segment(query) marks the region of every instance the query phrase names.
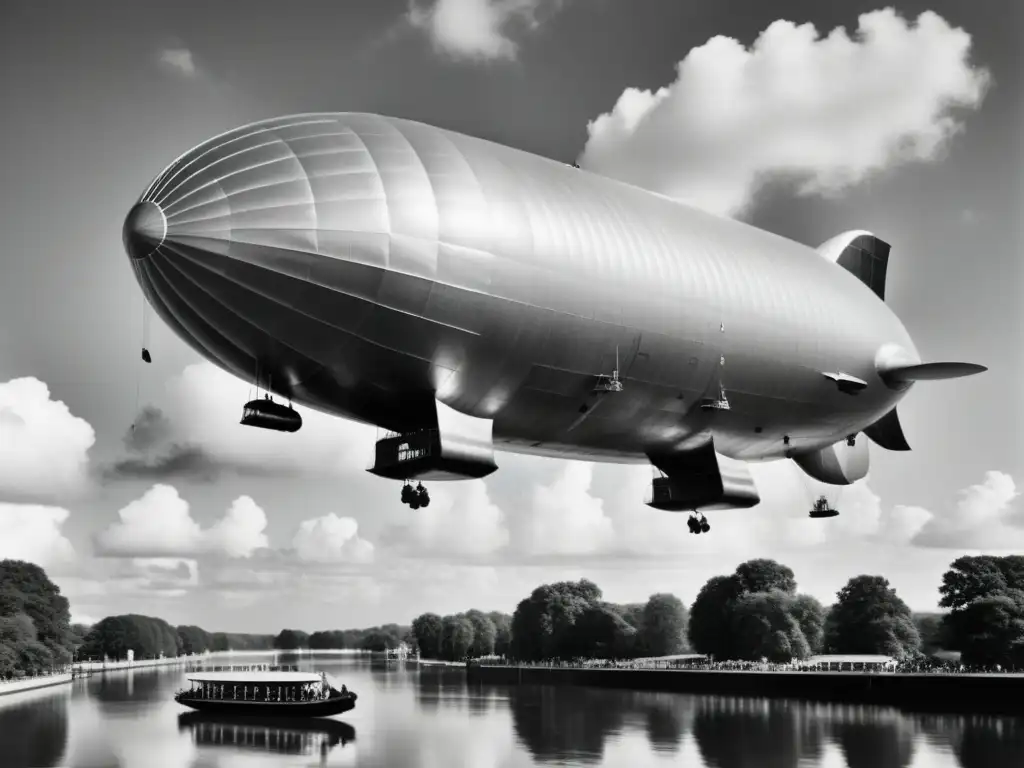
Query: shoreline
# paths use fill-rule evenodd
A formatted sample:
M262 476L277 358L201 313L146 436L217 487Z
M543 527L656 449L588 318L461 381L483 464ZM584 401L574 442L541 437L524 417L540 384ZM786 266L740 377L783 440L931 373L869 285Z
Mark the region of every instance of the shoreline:
M72 682L72 672L58 674L23 678L18 680L4 681L0 682L0 697L21 692L34 690L66 684Z
M632 669L497 666L467 664L467 680L472 683L503 685L567 685L692 694L784 698L824 702L889 706L920 712L979 713L1024 715L1024 675L996 674L967 674L768 671Z

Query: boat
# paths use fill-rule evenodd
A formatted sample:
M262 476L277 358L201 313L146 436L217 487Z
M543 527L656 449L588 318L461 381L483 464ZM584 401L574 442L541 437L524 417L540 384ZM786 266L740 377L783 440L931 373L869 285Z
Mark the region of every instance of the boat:
M177 691L174 697L179 704L201 711L235 715L286 717L325 717L346 712L354 708L358 696L343 685L340 691L329 684L325 673L276 670L265 667L259 668L214 670L193 672L186 675L192 687Z

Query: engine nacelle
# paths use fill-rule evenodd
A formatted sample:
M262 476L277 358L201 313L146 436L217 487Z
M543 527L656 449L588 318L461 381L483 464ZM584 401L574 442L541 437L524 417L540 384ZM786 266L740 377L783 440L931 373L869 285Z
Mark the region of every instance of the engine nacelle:
M493 420L469 416L435 400L436 426L409 433L390 436L377 441L373 466L368 471L381 477L400 480L457 480L483 478L498 469L494 457L493 436Z
M646 504L657 509L676 512L724 509L749 508L760 504L760 497L753 479L746 465L741 462L721 461L714 450L713 443L709 442L698 448L667 455L649 455L652 464L666 476L654 479L645 499Z
M820 450L792 456L792 460L809 476L821 482L834 485L849 485L865 477L869 469L869 450L868 441L859 435L851 447L846 439Z

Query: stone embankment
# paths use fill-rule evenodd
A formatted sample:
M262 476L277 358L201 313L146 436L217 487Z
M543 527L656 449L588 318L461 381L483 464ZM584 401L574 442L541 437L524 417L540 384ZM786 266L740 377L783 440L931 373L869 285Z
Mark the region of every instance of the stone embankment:
M989 713L1024 715L1024 674L965 674L778 671L747 671L589 668L485 665L468 664L467 671L469 682L508 685L569 685L697 694L800 699L829 702L892 706L914 711Z

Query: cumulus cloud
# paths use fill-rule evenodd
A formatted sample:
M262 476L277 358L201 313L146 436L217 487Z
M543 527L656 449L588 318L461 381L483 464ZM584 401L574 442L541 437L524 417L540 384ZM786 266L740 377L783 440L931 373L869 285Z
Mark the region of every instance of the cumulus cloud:
M374 545L358 536L358 523L352 517L342 517L331 513L321 517L301 522L292 542L293 549L300 560L325 563L364 563L372 561L374 556Z
M87 421L73 415L63 402L51 400L48 386L37 379L29 377L11 380L0 385L0 497L10 500L51 499L83 489L88 477L88 453L95 441L95 432Z
M969 63L971 36L929 11L910 24L890 8L861 15L854 39L839 27L822 39L813 25L778 20L765 29L749 49L735 39L719 36L692 50L677 66L676 81L653 92L635 88L624 91L611 111L596 118L588 126L588 139L579 162L582 167L655 191L718 214L739 215L749 206L759 186L771 178L794 182L799 194L832 194L899 163L936 159L949 138L961 129L953 108L978 108L989 83L988 72Z
M46 568L51 568L69 564L76 558L72 543L62 534L62 527L69 516L68 510L56 507L22 504L10 504L0 503L0 559L16 559L31 562Z
M252 397L249 385L207 362L188 366L168 383L161 407L149 405L142 410L124 441L129 454L104 470L104 476L110 480L128 479L170 480L176 478L212 481L225 474L292 477L316 475L334 475L357 468L361 473L372 454L376 434L373 428L300 407L304 425L297 433L280 433L239 424L242 405Z
M922 509L917 512L923 520L912 541L917 545L936 548L1001 550L1024 548L1024 531L1014 513L1013 504L1019 495L1012 476L999 471L987 471L983 481L961 491L959 502L951 508L934 514Z
M616 539L612 521L604 512L604 501L591 493L594 464L567 460L561 473L552 483L538 486L533 490L532 501L526 517L521 542L525 552L538 555L561 555L588 554L609 549Z
M102 555L118 557L169 558L194 557L204 554L247 558L257 550L268 546L268 540L264 532L267 522L265 512L245 495L236 499L223 518L205 531L191 516L190 506L172 486L159 484L119 511L119 520L96 536L97 549Z
M493 554L509 544L509 533L502 510L493 502L483 479L456 483L433 484L430 490L431 502L428 507L412 511L408 521L393 528L389 537L394 547L432 555L459 555L468 556Z
M517 46L511 35L518 29L533 29L540 25L540 12L553 12L561 6L563 0L425 0L410 0L407 18L412 25L428 34L435 48L455 58L483 60L492 59L511 59L516 56Z
M158 61L162 68L171 73L189 78L196 76L198 70L195 64L192 52L188 48L180 46L174 46L161 49L158 55Z

